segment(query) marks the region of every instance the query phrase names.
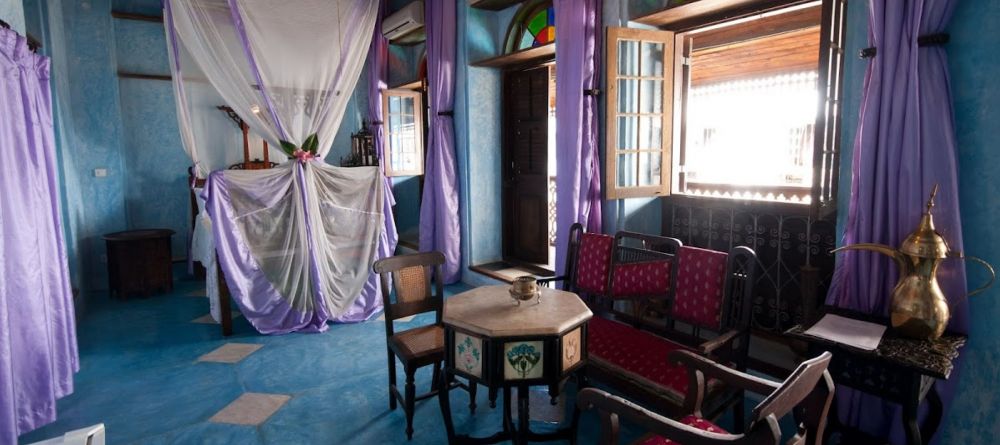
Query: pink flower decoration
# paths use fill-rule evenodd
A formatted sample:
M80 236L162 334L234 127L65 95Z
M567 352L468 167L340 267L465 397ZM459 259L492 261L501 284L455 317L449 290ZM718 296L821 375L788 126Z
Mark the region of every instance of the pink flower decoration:
M293 156L303 163L307 162L307 161L315 159L317 156L313 153L309 151L305 151L301 149L297 149L293 152Z

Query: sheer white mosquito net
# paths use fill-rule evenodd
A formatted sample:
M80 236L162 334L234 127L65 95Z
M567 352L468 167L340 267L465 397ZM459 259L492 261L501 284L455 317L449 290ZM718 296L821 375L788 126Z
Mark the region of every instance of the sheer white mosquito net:
M184 147L193 160L197 176L208 178L204 192L218 258L231 292L247 319L262 333L277 333L301 330L324 331L327 320L357 321L368 317L381 306L377 292L368 292L373 259L389 253L379 242L384 238L384 182L378 167L342 168L327 165L321 160L329 150L366 59L379 2L364 0L165 0L164 11L178 113ZM289 158L279 148L282 140L301 147L312 134L318 138L317 158L288 161L274 169L245 171L224 169L242 156L242 145L234 140L240 135L217 107L224 104L232 108L253 132L270 143L272 160Z

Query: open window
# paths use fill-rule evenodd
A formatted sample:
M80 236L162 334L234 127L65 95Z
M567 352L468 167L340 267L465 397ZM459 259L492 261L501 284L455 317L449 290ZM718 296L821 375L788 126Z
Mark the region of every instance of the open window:
M419 91L399 89L393 89L384 91L383 98L383 110L385 130L386 163L385 168L385 176L414 176L423 174L424 149L423 144L424 135L422 98Z
M824 0L784 7L737 19L672 31L609 28L607 43L608 62L607 132L608 198L679 195L805 204L833 202L836 186L838 109L843 18L842 0Z

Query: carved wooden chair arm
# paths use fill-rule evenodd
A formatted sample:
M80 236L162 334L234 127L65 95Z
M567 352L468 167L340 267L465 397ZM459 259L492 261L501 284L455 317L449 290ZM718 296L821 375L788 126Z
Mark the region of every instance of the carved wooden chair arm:
M716 350L718 350L724 347L731 347L732 343L739 337L742 332L738 330L729 330L715 338L705 341L698 346L698 349L701 354L707 356L714 354Z
M577 406L580 410L597 409L600 413L602 425L602 444L618 445L618 423L620 416L648 431L678 443L689 445L754 444L777 444L780 438L780 430L774 417L766 419L770 428L759 428L745 435L739 435L709 432L687 425L652 412L622 398L594 388L585 388L578 393Z
M770 394L780 387L781 383L758 377L721 365L690 351L677 350L672 352L667 356L670 361L684 365L687 369L692 382L713 378L733 387L765 395ZM688 397L692 391L701 389L688 387Z
M550 287L550 284L560 281L565 281L569 278L566 276L558 276L554 277L543 278L535 281L539 286Z

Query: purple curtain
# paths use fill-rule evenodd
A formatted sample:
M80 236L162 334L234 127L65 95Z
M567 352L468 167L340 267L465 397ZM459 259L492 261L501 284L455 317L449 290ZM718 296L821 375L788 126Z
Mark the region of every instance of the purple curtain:
M25 38L6 28L0 28L0 171L0 261L0 408L0 443L16 443L17 436L56 420L56 399L73 393L73 373L79 370L73 305L59 205L59 193L49 80L49 59L30 52Z
M946 52L943 46L918 46L918 37L943 32L954 9L955 0L921 0L917 1L871 0L869 43L878 49L867 68L859 125L854 147L850 204L843 243L873 242L896 246L916 227L931 190L935 184L941 185L934 210L936 227L955 251L963 248L959 208L957 155ZM827 299L828 304L888 316L890 294L898 276L896 267L887 257L865 252L845 252L839 260ZM901 442L902 437L897 407L852 391L838 390L840 414L844 421L873 434L892 437L893 442ZM964 263L945 260L937 275L951 306L952 318L949 329L967 333L966 281ZM955 380L955 376L939 387L947 407Z
M370 66L369 79L369 109L368 118L372 125L373 140L383 175L385 171L384 156L384 130L382 108L382 91L387 88L388 68L388 40L382 35L382 23L387 3L383 0L380 4L376 20L368 58ZM384 225L380 238L375 260L389 257L394 254L398 240L398 235L393 216L392 208L395 204L391 180L383 176L384 186L384 201L383 205ZM380 281L377 274L372 273L369 277L363 292L363 298L374 298L376 303L381 307ZM390 288L384 291L391 292L391 283Z
M599 150L597 138L598 131L597 98L592 95L586 95L584 91L598 88L600 37L601 33L599 13L601 6L601 0L554 0L556 19L556 58L558 65L556 87L557 227L556 265L560 274L564 273L568 232L571 225L578 222L585 225L587 232L601 232L601 202Z
M441 251L446 258L443 273L445 283L456 283L461 277L460 263L461 259L458 189L455 154L453 113L454 95L454 78L456 55L456 1L427 1L425 15L427 34L427 63L430 118L429 137L426 156L423 193L420 212L419 245L421 251Z

